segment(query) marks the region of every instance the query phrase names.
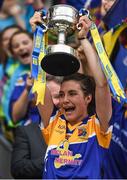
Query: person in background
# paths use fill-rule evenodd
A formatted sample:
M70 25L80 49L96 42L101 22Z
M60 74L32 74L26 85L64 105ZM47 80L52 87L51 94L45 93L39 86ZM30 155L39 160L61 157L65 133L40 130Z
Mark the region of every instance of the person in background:
M0 34L0 42L1 46L0 51L0 118L2 126L4 136L8 139L10 140L11 138L11 132L8 128L8 124L9 125L7 120L6 115L4 111L6 108L6 107L4 108L3 103L3 101L6 105L9 99L10 93L11 95L10 83L13 76L16 76L15 71L20 65L19 61L18 61L12 57L11 53L9 49L9 43L10 39L13 34L21 29L19 26L15 25L5 28Z
M12 121L11 117L9 113L9 105L11 96L15 86L15 84L17 80L22 73L24 74L29 72L30 70L31 55L32 51L32 35L26 31L25 30L21 30L21 31L16 32L12 35L18 34L18 33L22 35L22 34L24 35L22 39L19 38L15 48L17 51L19 44L23 43L21 44L23 45L18 52L18 56L15 52L15 50L13 53L13 44L11 44L13 37L13 36L11 37L9 47L11 48L9 48L13 57L13 58L18 60L20 64L15 70L12 76L11 77L8 88L6 89L6 93L5 97L8 97L6 101L5 102L3 98L2 102L3 110L6 117L7 123L9 127L15 127L12 125L14 125ZM23 50L21 49L22 47L24 48ZM24 39L24 36L26 37Z
M126 39L127 35L127 28L125 28L119 35L119 36L112 51L111 56L111 62L121 82L123 87L125 88L126 87L127 75L127 37Z
M105 48L106 48L107 54L109 55L112 65L116 72L124 88L125 88L126 83L127 65L127 37L127 25L124 25L127 23L123 23L127 17L127 13L122 13L127 10L127 7L125 6L124 5L124 1L116 0L102 0L102 9L103 19L102 19L107 28L107 31L109 31L105 34L103 39ZM112 21L111 20L111 16L113 21L114 18L116 18L114 25ZM112 27L112 32L110 36L110 31ZM117 16L119 13L119 18L117 18ZM108 35L109 33L109 37Z
M127 173L126 169L127 165L127 142L126 144L127 138L127 104L123 104L119 103L114 99L112 100L113 112L113 117L111 122L109 123L113 125L113 129L111 142L109 148L106 153L104 161L104 179L126 179L127 177ZM127 98L127 86L126 84L125 92Z
M101 0L101 13L102 17L104 17L111 7L112 7L116 0Z
M116 0L101 0L100 11L100 16L99 20L100 18L98 25L97 23L98 30L100 34L102 37L103 39L103 35L107 32L108 32L109 28L107 25L107 24L104 23L103 19L107 13L113 5L114 4Z
M26 126L20 126L16 128L15 135L15 140L13 148L12 156L11 161L11 173L14 178L23 178L37 179L41 179L42 177L44 165L44 158L46 150L46 145L44 141L43 135L41 133L41 129L43 125L44 124L38 123L32 123ZM53 102L56 107L59 107L59 93L61 81L62 78L60 77L56 77L51 75L47 75L47 79L46 77L48 87L51 93L52 98Z
M23 1L13 0L4 0L2 4L1 10L0 13L0 31L1 31L5 28L11 25L18 25L22 28L27 30L27 31L31 32L31 28L29 22L30 17L33 15L35 10L39 10L43 8L44 4L44 2L40 0L27 0Z
M15 139L14 141L12 154L11 161L11 174L13 178L18 179L41 179L42 177L43 170L44 166L44 158L46 150L46 145L43 137L41 131L40 126L38 122L34 123L32 123L26 126L18 126L15 130L15 134L14 132Z
M11 74L9 74L10 72L8 69L14 65L14 69L15 67L15 63L16 65L18 61L14 60L10 52L9 47L9 43L10 39L13 34L14 33L19 30L21 30L21 28L20 27L16 25L11 25L13 26L10 26L4 29L0 34L0 47L1 45L0 54L0 80L2 80L3 76L6 74L8 74L8 76L11 76Z
M88 17L84 16L80 18L79 22L82 26L81 30L78 34L78 37L82 46L88 63L91 71L93 74L94 79L90 76L78 73L65 77L62 82L59 95L60 101L60 108L55 111L50 92L46 87L45 101L44 105L39 104L38 107L44 127L42 130L45 139L48 146L45 158L44 179L48 178L57 179L78 179L101 178L101 173L103 158L103 153L105 149L109 147L111 136L111 129L108 129L109 125L108 124L111 117L112 111L110 90L107 82L101 68L99 60L94 50L89 42L86 38L88 32L91 25L91 22ZM35 19L33 15L30 21L33 31L36 26L37 21L43 23L39 14L40 13L35 13ZM91 107L94 103L94 99L96 103L96 111L91 111ZM90 168L94 166L94 169Z
M47 85L51 93L52 99L54 104L58 109L60 105L59 102L59 95L60 87L62 80L63 77L59 77L48 74L47 73L46 78Z
M23 13L19 3L17 0L4 0L1 8L0 15L0 28L2 31L5 27L16 24L20 26L21 28L25 28L25 23L23 19L22 18Z
M107 27L110 27L113 22L112 20L115 19L116 24L112 25L111 34L110 38L107 37L109 36L105 36L104 42L106 49L106 51L108 46L109 53L108 50L107 53L110 57L111 62L124 88L125 88L126 96L127 98L127 91L126 87L127 77L127 62L126 64L127 56L127 48L126 50L127 42L127 27L126 25L121 23L118 19L122 17L123 16L121 13L125 14L125 10L123 10L124 6L125 8L127 7L124 3L124 1L114 0L102 0L102 4L104 20L106 16L107 17L106 22ZM109 148L106 153L104 161L104 179L126 179L127 177L126 167L127 165L127 147L126 143L127 137L127 115L126 117L127 110L127 106L126 104L118 103L113 97L112 102L112 107L113 111L112 115L112 119L110 122L111 125L113 125L113 129L111 141ZM116 14L116 18L119 13L119 18L114 19ZM110 36L110 30L107 34L109 33ZM123 5L120 4L123 3ZM117 4L117 9L116 7ZM109 23L108 21L109 18Z
M88 10L89 10L92 17L92 19L96 24L97 25L99 24L101 17L101 12L100 14L101 6L101 0L79 0L81 1L75 0L66 0L66 4L70 5L74 7L79 11L80 11L80 9L84 8Z
M10 41L10 48L12 55L18 59L22 65L22 67L23 71L19 74L14 87L12 94L10 98L9 107L9 111L12 118L13 123L16 124L21 123L19 124L25 125L23 124L28 124L32 122L38 122L40 117L39 116L38 110L36 106L35 107L36 101L35 103L34 95L31 91L31 88L33 84L33 80L31 77L30 72L30 68L32 60L32 56L33 42L32 35L26 31L22 31L15 33L12 37Z

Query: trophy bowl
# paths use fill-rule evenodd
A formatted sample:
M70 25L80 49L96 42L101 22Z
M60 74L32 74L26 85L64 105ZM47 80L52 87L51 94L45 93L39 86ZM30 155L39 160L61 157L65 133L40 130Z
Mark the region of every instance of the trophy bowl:
M76 53L74 49L66 44L66 38L74 34L76 30L76 24L78 23L79 15L78 10L77 10L73 7L68 5L60 4L61 5L56 5L52 7L48 10L47 17L47 22L48 32L49 32L57 37L57 44L51 45L46 49L46 54L42 60L41 62L41 66L44 71L50 74L58 76L66 76L74 73L77 72L80 66L80 64L77 58L76 57Z
M60 5L56 5L51 7L48 11L47 15L49 31L54 34L58 35L60 30L64 27L65 31L66 29L66 34L69 35L73 34L73 33L76 29L76 25L78 21L79 15L78 11L73 7L69 5L62 4Z

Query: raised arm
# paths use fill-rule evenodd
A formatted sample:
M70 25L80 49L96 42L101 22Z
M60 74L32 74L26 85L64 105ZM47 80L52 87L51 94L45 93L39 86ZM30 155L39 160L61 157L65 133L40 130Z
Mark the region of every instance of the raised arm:
M44 100L44 104L43 106L40 102L38 105L38 108L41 118L43 122L44 127L46 128L48 126L51 115L52 114L54 105L53 102L50 91L46 85L45 97Z
M13 104L12 107L12 118L14 123L16 123L21 120L25 117L28 111L29 103L30 103L29 96L30 91L33 84L33 79L28 75L27 79L26 80L26 85L22 93L21 94Z
M44 2L41 0L34 0L32 6L33 4L33 6L35 10L39 10L43 8L44 6Z
M90 20L87 16L82 16L79 21L80 24L81 22L81 29L78 35L79 38L84 51L88 64L89 67L92 73L95 80L96 86L95 96L96 106L96 112L99 118L102 130L105 131L106 131L108 127L108 123L111 117L112 112L111 97L110 90L106 79L101 67L100 63L99 58L97 55L97 54L92 46L89 41L85 38L90 28L92 22Z
M47 86L46 85L45 97L44 101L44 105L43 106L40 102L38 105L38 108L41 118L43 121L44 128L45 127L47 127L49 123L50 117L53 111L53 107L54 107L52 99L51 94ZM30 20L30 22L33 32L34 32L36 28L36 24L40 24L43 23L41 16L41 13L39 12L35 12L33 16Z

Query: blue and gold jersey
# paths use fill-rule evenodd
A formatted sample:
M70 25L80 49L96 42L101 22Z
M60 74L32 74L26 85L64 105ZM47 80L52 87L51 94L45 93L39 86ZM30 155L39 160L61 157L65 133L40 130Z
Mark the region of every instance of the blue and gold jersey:
M107 179L127 179L127 117L125 117L125 113L127 109L126 107L114 100L113 101L113 106L112 121L109 123L113 125L113 129L111 142L108 150L106 151L104 163L104 178Z
M30 122L34 122L32 123L39 122L40 120L40 116L38 111L37 106L35 106L34 102L32 102L34 99L34 94L30 91L29 95L28 96L29 100L29 104L26 114L23 118L24 119L20 120L20 124L18 125L26 125ZM9 109L10 115L12 115L12 111L13 103L16 102L23 92L26 86L26 81L28 76L28 72L23 72L19 77L16 82L15 85L15 86L10 99L10 105Z
M46 179L50 178L51 179L71 179L75 178L78 179L85 178L83 179L92 178L101 178L101 171L103 154L105 149L109 147L111 137L111 133L112 129L110 127L106 134L102 132L101 133L99 121L95 115L86 117L83 121L78 123L74 126L71 126L65 119L63 115L59 115L61 114L58 110L55 115L51 118L50 123L48 127L44 129L42 129L44 137L48 146L45 158L45 162L44 177Z

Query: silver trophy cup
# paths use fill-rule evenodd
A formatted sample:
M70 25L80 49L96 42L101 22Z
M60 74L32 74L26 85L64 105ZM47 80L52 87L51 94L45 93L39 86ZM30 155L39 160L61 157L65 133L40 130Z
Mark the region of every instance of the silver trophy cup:
M68 5L60 4L61 5L56 5L50 8L47 13L47 24L48 30L49 32L57 37L57 44L53 45L49 45L47 49L46 54L42 60L41 62L41 66L44 71L50 74L57 76L66 76L74 73L77 72L80 66L79 62L76 57L76 50L71 47L67 45L66 44L66 38L70 36L75 33L76 27L77 22L78 24L79 15L78 11L74 8L73 7Z

